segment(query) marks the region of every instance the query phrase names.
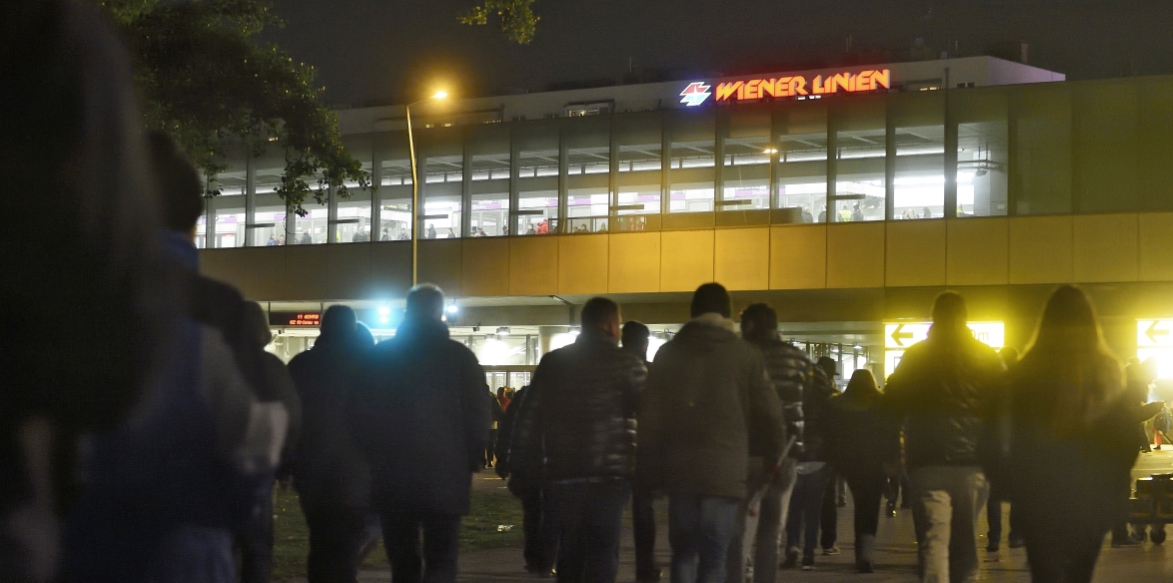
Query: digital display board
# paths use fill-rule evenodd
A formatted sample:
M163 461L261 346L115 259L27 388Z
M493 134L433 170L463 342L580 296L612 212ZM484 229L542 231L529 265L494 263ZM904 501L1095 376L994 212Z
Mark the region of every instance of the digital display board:
M320 325L321 314L318 312L269 312L269 323L271 326L292 327L316 327Z

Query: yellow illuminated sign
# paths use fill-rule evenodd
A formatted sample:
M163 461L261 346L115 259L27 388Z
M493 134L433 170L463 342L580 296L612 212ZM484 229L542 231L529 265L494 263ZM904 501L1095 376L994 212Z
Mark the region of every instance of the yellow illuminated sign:
M933 323L921 321L922 322L885 322L885 374L889 375L894 371L906 349L916 343L927 339L928 333ZM997 350L1003 348L1005 339L1003 322L968 322L968 326L976 339Z
M1173 319L1137 319L1137 358L1143 361L1151 358L1156 360L1157 366L1157 377L1163 379L1173 379Z

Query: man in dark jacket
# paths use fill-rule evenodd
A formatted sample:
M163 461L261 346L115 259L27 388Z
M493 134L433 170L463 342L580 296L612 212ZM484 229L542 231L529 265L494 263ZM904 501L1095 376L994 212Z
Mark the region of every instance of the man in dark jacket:
M746 496L750 454L747 443L770 458L780 452L785 442L784 420L779 400L768 378L761 353L735 334L729 294L720 284L710 283L698 288L691 303L692 320L657 353L641 403L640 419L640 448L641 480L669 494L669 536L673 551L671 579L675 583L720 582L726 579L726 552L733 533L740 504Z
M303 405L303 434L292 464L294 484L310 532L307 576L309 583L352 583L357 575L357 557L370 504L370 471L367 463L351 438L347 414L347 403L354 389L359 371L372 346L359 341L355 312L349 307L338 305L326 309L321 322L321 334L312 349L296 356L290 363L289 368Z
M454 582L457 571L458 532L462 515L470 511L471 476L480 469L488 439L490 415L485 372L474 355L464 344L451 340L444 319L444 295L435 285L422 284L409 291L405 318L393 339L382 342L375 348L360 387L354 393L350 407L353 434L372 467L372 504L381 516L385 544L395 582Z
M527 572L541 575L547 577L553 574L555 562L557 557L558 535L556 527L546 507L548 495L543 488L517 481L509 483L511 492L520 499L523 508L524 556ZM516 392L507 408L499 425L495 454L497 461L495 468L497 474L504 480L509 479L511 473L509 462L513 431L518 414L529 391L528 386Z
M509 465L516 478L523 483L548 483L550 513L555 517L559 534L558 581L568 582L612 583L617 575L621 521L635 467L635 416L638 396L646 380L646 367L640 359L618 347L620 336L619 306L606 298L593 298L584 305L581 315L582 331L574 344L548 353L540 362L513 431Z
M976 340L967 325L967 312L963 297L951 291L937 297L933 309L933 324L927 339L909 348L887 382L885 408L904 425L906 458L911 484L922 581L951 581L959 583L971 581L977 572L976 521L988 491L979 455L979 443L985 433L985 421L995 401L1004 368L998 356L992 349Z
M776 312L768 305L760 303L747 307L741 314L742 337L762 351L767 372L782 405L787 437L795 439L787 458L776 476L767 476L762 469L777 460L764 459L765 451L752 451L748 477L749 495L755 492L769 479L770 485L761 501L756 529L753 533L744 532L745 508L740 512L738 526L729 552L727 580L741 581L746 560L751 557L754 568L754 581L760 583L773 583L777 577L778 544L781 525L786 522L789 502L795 485L797 463L802 452L804 423L803 397L815 393L815 367L805 352L779 337ZM744 541L748 535L755 539L748 546Z
M653 506L654 492L637 487L633 490L632 503L632 515L636 570L636 579L638 583L650 583L661 580L662 572L655 564L655 549L656 531L655 516ZM624 324L622 331L622 348L636 357L647 366L647 353L650 341L650 329L639 321L630 321Z

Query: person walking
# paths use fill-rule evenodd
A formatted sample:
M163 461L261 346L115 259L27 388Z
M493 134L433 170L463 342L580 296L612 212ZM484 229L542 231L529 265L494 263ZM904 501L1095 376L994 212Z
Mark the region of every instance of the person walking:
M651 583L661 580L662 570L656 565L655 556L656 524L653 506L654 492L637 487L633 490L632 503L632 515L637 583ZM622 349L638 358L646 367L648 363L647 356L650 340L650 329L639 321L628 321L622 328ZM638 464L635 471L639 472Z
M835 360L821 356L814 368L814 379L809 390L803 392L803 445L796 467L796 483L790 501L786 524L787 552L782 567L791 568L798 566L800 554L803 570L814 569L814 557L820 543L829 540L830 552L824 547L824 554L836 554L840 551L835 546L837 512L834 505L833 490L827 487L835 475L827 457L827 437L830 430L827 419L829 400L837 393L834 387ZM827 492L831 492L831 512L835 514L827 529L825 517ZM823 528L823 539L819 538L819 528Z
M1139 454L1135 444L1135 422L1138 406L1128 398L1120 365L1105 346L1093 306L1082 290L1066 284L1055 291L1044 308L1031 347L1009 373L1011 434L1009 470L1015 513L1021 515L1033 583L1089 583L1105 536L1116 520L1127 512L1131 469ZM1078 484L1074 487L1058 487L1054 484Z
M749 305L742 313L740 320L742 336L762 352L767 372L782 406L787 436L794 440L787 457L776 476L764 475L761 469L777 460L751 460L747 479L748 493L756 492L770 479L769 486L761 498L756 529L752 533L745 530L747 508L741 509L734 539L730 545L727 580L741 581L746 562L753 566L753 581L760 583L772 583L777 580L778 549L781 526L787 522L788 508L797 478L797 465L804 447L803 435L804 424L803 397L817 392L815 366L804 351L779 337L776 311L765 303Z
M671 572L672 583L720 583L726 579L726 552L732 539L740 503L746 497L750 447L766 452L765 460L780 454L786 440L783 415L779 399L768 378L762 354L735 334L729 293L718 283L700 285L693 296L690 311L692 318L671 341L660 348L650 370L648 386L641 403L639 460L644 487L662 489L669 497L669 538L673 554Z
M357 575L357 559L363 542L366 519L369 513L371 481L369 466L351 436L347 415L347 405L372 346L359 338L355 312L347 306L337 305L329 307L322 316L320 334L312 349L297 355L288 365L303 406L303 433L292 464L293 484L309 529L309 553L307 563L308 583L353 583Z
M548 509L548 492L538 483L523 483L521 479L513 480L509 462L514 427L522 402L529 390L527 385L514 394L499 425L496 453L497 463L494 470L501 479L509 480L508 489L521 501L523 510L524 557L526 572L549 578L554 572L558 543L558 533Z
M1000 550L1002 527L1003 503L1010 503L1005 491L1005 484L999 483L999 481L991 480L990 494L986 509L988 530L986 551L994 554ZM1008 536L1008 548L1015 549L1023 547L1025 543L1022 537L1020 521L1011 510L1009 514L1010 530ZM1008 369L1018 362L1019 356L1017 349L1010 347L1005 347L998 352L1004 366Z
M904 445L912 492L915 529L918 543L921 580L927 583L945 582L962 583L972 581L977 571L976 522L989 490L979 454L979 444L986 430L986 419L997 399L1004 369L998 355L989 347L975 339L967 324L967 309L963 298L955 292L945 292L937 297L932 309L933 323L927 339L909 348L888 380L882 406L895 422L903 426L905 435Z
M829 426L836 428L829 435L830 458L840 474L844 477L851 492L854 506L855 561L858 573L874 573L874 558L881 500L888 475L895 474L899 461L899 444L896 427L879 410L881 394L873 374L868 369L859 369L853 373L844 393L830 400Z
M621 522L635 468L636 406L647 377L647 369L640 358L619 348L621 325L619 306L609 299L596 297L584 304L581 314L582 331L574 343L546 354L535 371L526 399L516 419L510 450L510 468L515 477L525 483L545 483L549 492L549 509L559 532L557 571L558 582L613 583L617 577Z
M485 372L467 346L450 339L444 320L444 294L437 285L423 284L413 287L407 297L405 316L394 337L375 346L363 377L348 403L352 432L372 469L372 504L381 517L385 544L394 583L452 583L457 575L458 535L462 515L470 513L471 475L480 470L491 418Z
M838 533L838 508L845 506L846 487L841 475L832 463L828 463L828 474L819 514L819 542L824 556L838 555L841 551L837 545ZM823 370L828 381L829 391L824 395L828 399L840 394L835 379L840 376L838 362L830 357L824 355L818 359L818 366ZM825 440L831 439L832 428L827 426L822 428L820 435ZM822 400L824 417L829 410L825 406L829 401ZM825 451L825 456L829 453Z

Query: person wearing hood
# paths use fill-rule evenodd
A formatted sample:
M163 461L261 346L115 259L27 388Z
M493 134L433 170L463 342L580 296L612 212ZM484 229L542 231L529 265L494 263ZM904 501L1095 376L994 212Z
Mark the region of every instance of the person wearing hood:
M440 288L429 283L413 287L407 296L405 318L393 338L377 345L349 405L352 433L372 468L372 504L381 517L385 545L394 581L452 583L457 575L458 535L462 516L470 512L471 475L480 470L488 440L491 417L485 373L473 352L462 343L450 339L444 319L444 296Z
M830 457L837 470L846 480L854 503L855 557L857 570L862 573L874 572L874 557L880 505L887 474L894 474L899 461L899 444L897 431L888 418L879 412L881 393L872 372L866 369L859 369L853 373L844 393L829 400L829 424L837 430L827 435Z
M1090 582L1105 536L1119 516L1124 516L1130 491L1130 471L1139 453L1135 441L1138 404L1129 398L1120 365L1105 346L1092 304L1081 289L1066 284L1055 291L1044 309L1031 347L1010 373L1010 406L1011 432L1009 471L1015 515L1021 515L1033 583L1083 583ZM1073 484L1077 487L1056 487L1056 484Z
M660 489L669 496L669 538L672 549L671 580L675 583L718 583L726 580L726 554L735 529L738 511L747 491L750 449L760 449L771 462L782 452L786 439L782 407L767 374L761 352L735 334L730 296L722 285L712 282L699 287L692 298L691 319L672 340L659 349L651 368L639 415L640 445L638 452L642 487Z
M944 292L936 298L932 310L933 323L927 339L909 348L888 380L882 407L904 431L905 456L912 492L915 530L918 544L921 580L927 583L941 581L970 582L976 574L978 566L976 522L988 494L988 485L979 448L987 432L987 425L1000 399L1005 368L995 350L975 339L967 324L967 311L964 299L955 292Z

